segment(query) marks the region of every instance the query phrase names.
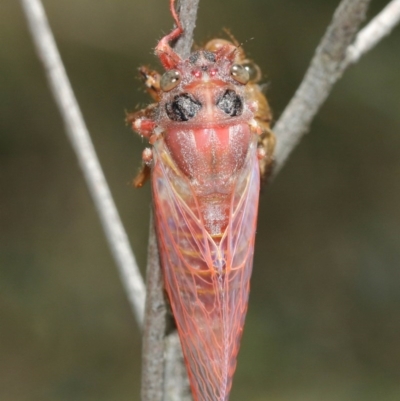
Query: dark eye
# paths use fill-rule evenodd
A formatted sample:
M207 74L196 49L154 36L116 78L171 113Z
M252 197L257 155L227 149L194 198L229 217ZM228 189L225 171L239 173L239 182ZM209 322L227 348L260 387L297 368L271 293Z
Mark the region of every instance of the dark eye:
M200 102L195 99L188 93L185 93L180 95L176 95L173 100L173 101L166 104L165 107L166 112L169 118L174 121L187 121L195 116L202 106Z
M228 89L217 101L217 107L219 108L227 114L233 117L241 115L243 110L243 103L241 97L233 90Z

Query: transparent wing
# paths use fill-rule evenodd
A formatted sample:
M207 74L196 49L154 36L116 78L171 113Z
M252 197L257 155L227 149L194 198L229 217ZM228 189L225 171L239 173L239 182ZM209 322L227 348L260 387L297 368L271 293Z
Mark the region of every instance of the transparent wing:
M230 200L230 214L228 226L219 243L215 242L204 228L198 204L188 179L177 170L161 138L154 147L154 164L152 180L159 244L166 288L179 332L192 389L196 401L223 401L228 400L247 308L249 292L249 283L252 267L260 182L258 162L256 155L256 142L251 145L243 168L237 177L233 193Z

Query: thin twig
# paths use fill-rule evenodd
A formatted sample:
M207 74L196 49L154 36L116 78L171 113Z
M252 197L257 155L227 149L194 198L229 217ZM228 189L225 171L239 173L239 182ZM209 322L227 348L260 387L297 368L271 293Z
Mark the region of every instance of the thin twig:
M173 332L169 333L165 339L165 401L189 401L192 399L187 371L185 367L182 349L178 334L175 329ZM184 32L174 45L174 49L183 59L190 55L193 42L193 34L196 22L199 0L179 0L178 5L179 16L183 26Z
M184 31L180 38L177 41L174 47L175 51L183 58L189 57L191 50L193 42L193 34L196 23L197 12L199 3L199 0L179 0L177 8Z
M141 401L164 401L164 363L166 322L166 306L163 289L163 279L160 268L157 242L153 218L151 213L148 249L148 257L146 277L146 286L147 292L145 314L145 319L143 332L142 361L142 374Z
M159 257L156 245L155 229L153 219L151 219L149 233L149 247L147 265L147 290L145 324L143 336L142 391L142 401L191 401L191 396L188 378L184 363L182 351L178 335L176 330L166 335L167 319L171 318L166 312L167 307L164 295L164 290ZM174 45L175 51L183 58L187 58L191 50L199 0L180 0L177 8L184 32Z
M303 80L289 104L274 127L274 131L277 137L277 145L276 149L274 175L280 171L289 155L301 138L308 130L312 120L328 96L337 80L341 77L345 67L344 61L347 49L354 39L361 23L365 17L370 0L342 0L334 14L333 19L319 45Z
M188 376L184 362L181 344L177 331L175 330L166 337L165 368L165 401L192 401L192 396Z
M114 202L97 157L86 126L66 73L42 4L40 0L20 0L22 4L36 48L37 53L43 64L48 82L54 98L63 119L68 137L77 156L79 164L84 176L101 221L104 231L117 266L137 322L142 328L144 317L145 287L144 283Z
M360 57L370 50L386 36L390 34L393 29L400 21L400 0L392 0L376 17L372 19L368 25L359 32L354 43L347 50L345 62L346 67L349 65L358 61Z

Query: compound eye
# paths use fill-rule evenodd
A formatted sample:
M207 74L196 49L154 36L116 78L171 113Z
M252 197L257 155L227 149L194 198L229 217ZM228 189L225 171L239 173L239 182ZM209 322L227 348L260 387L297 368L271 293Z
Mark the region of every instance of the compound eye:
M232 117L241 115L243 111L243 103L241 97L233 90L228 89L218 100L216 105L220 109L227 114Z
M230 73L233 79L241 84L245 85L249 82L250 76L249 78L249 73L244 66L243 66L239 64L233 64L230 70Z
M166 103L165 108L167 114L169 118L173 121L181 121L179 122L187 121L193 118L198 112L202 106L200 102L199 102L188 93L182 93L184 94L174 96L173 101Z
M180 71L176 70L171 70L164 73L161 78L160 83L161 90L165 92L171 91L173 89L178 85L181 79Z
M249 75L249 81L254 82L258 82L261 78L261 71L258 65L255 64L251 62L248 62L241 65L247 70L247 71Z

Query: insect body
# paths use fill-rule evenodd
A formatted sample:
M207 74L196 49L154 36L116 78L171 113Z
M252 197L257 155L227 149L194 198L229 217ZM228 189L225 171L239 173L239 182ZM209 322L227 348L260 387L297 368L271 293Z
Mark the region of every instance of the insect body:
M268 170L272 157L274 142L269 126L271 117L268 105L257 84L257 67L249 62L235 43L219 39L209 42L204 49L192 53L188 59L182 59L168 44L181 35L182 29L174 8L174 0L170 0L172 14L178 27L159 42L155 51L166 71L162 76L145 68L140 70L148 90L156 102L143 110L129 115L127 119L138 133L148 138L153 147L143 152L144 167L136 180L136 185L141 186L151 170L156 225L165 285L179 333L194 399L198 401L228 401L247 307L252 266L260 182L260 171Z

